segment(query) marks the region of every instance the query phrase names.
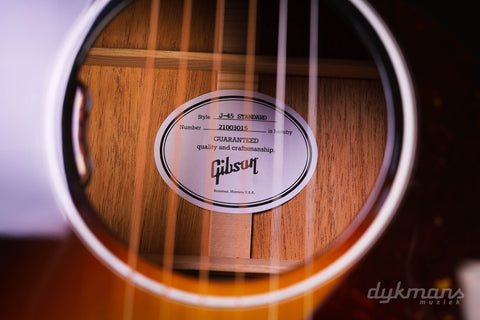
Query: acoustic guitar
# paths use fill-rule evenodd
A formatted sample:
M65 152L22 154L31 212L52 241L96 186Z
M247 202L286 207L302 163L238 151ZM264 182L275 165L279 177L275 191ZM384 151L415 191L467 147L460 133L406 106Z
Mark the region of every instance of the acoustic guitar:
M375 10L363 1L205 1L141 0L132 2L100 1L90 7L72 31L72 39L64 48L65 55L52 82L52 123L51 173L54 190L73 232L62 241L37 243L26 263L17 263L26 271L20 279L7 279L26 289L32 283L28 308L22 310L19 302L6 309L12 318L149 319L232 318L289 319L313 317L314 308L324 300L376 241L397 211L409 184L415 161L417 138L417 109L410 71L395 39ZM10 248L5 240L7 250L32 251L28 242ZM13 302L22 300L14 292Z

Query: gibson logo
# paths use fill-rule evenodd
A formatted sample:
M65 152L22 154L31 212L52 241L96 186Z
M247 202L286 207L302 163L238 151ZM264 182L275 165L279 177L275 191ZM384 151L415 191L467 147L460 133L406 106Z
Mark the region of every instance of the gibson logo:
M254 175L258 173L256 166L258 157L252 158L248 160L244 160L239 162L231 163L229 157L227 157L223 160L217 159L212 162L211 169L211 177L216 179L216 185L220 184L219 183L220 175L227 175L241 170L245 170L251 167Z

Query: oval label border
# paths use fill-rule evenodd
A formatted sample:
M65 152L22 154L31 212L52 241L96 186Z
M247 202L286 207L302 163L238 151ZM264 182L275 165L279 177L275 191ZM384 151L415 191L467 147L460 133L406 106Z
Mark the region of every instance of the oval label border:
M264 94L239 90L220 90L201 95L183 104L167 116L157 132L154 147L154 157L158 171L168 186L184 199L193 204L208 210L226 213L255 213L271 209L285 203L297 195L307 184L315 172L318 158L318 148L312 131L304 119L290 107ZM214 136L228 139L237 139L258 143L258 134L264 134L273 129L265 129L265 123L277 122L271 120L259 121L238 119L242 113L235 113L228 109L238 110L239 106L233 106L234 103L249 104L251 114L264 119L271 119L273 113L275 118L280 114L284 120L281 129L285 128L285 122L290 130L284 129L280 136L294 136L293 141L284 142L284 137L279 138L274 134L268 139L273 141L260 148L244 147L240 148L263 150L257 157L232 163L229 163L229 156L223 159L216 159L218 145L210 144L196 144L179 137L180 143L173 142L181 129L194 139L207 140L212 137L212 132L221 127L220 120L229 120L239 124L228 124L227 130L223 130L227 136ZM225 201L225 191L230 194L235 191L229 188L221 192L214 188L209 192L202 192L200 187L191 187L198 183L208 189L211 182L207 178L212 178L218 183L220 177L231 173L229 169L250 170L255 176L256 160L269 158L263 166L267 171L273 169L274 164L283 163L289 150L288 143L294 148L305 148L304 152L295 152L302 155L288 158L290 165L294 163L297 174L289 179L288 186L278 187L278 176L282 177L286 174L272 174L257 185L255 189L264 192L265 180L270 184L266 189L275 189L260 197L253 191L243 191L237 197L237 201ZM202 174L180 177L183 167L187 166L188 172L193 168L187 164L197 159L199 154L203 157L214 161L210 163L195 163L193 167L206 167ZM245 121L262 122L254 128L266 130L243 130L249 126L244 125ZM279 159L274 149L281 139L282 155ZM180 161L172 161L172 154L179 154ZM180 124L181 121L193 116L186 125ZM244 137L232 137L233 133L242 134ZM245 137L245 131L257 137ZM205 147L205 152L200 152L199 146ZM222 109L227 108L227 112L220 112L220 104ZM204 127L216 124L215 129ZM248 188L256 176L247 183ZM221 152L231 154L230 149ZM208 110L200 115L202 108ZM210 176L204 174L210 170ZM228 118L220 118L223 114ZM304 143L299 145L297 140ZM249 154L256 151L248 151ZM211 108L215 110L213 114Z

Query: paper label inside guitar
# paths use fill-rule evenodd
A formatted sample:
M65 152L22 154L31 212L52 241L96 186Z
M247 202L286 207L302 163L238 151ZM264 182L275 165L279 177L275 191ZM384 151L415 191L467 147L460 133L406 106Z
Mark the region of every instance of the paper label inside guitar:
M238 90L223 90L205 94L185 103L169 115L161 125L155 140L154 155L158 170L165 182L183 198L196 205L209 210L227 213L250 213L263 211L279 206L297 195L306 185L314 173L317 162L317 145L313 133L303 118L291 108L266 95Z

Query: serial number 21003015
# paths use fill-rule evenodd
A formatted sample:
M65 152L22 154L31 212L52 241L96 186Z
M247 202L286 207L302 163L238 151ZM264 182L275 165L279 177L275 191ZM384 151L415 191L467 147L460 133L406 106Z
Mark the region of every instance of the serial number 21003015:
M219 124L219 130L226 131L248 131L248 126L238 125L231 125Z

